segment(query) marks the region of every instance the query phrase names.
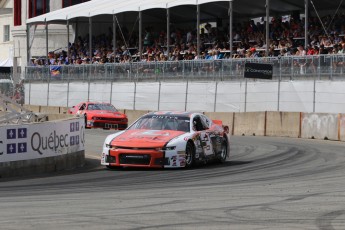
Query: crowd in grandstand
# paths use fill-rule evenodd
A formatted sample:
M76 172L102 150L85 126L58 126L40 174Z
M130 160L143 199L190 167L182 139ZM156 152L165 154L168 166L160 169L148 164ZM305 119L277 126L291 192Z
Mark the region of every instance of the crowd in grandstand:
M213 59L242 58L272 56L285 56L294 55L299 56L325 54L340 54L345 53L345 15L335 15L335 17L329 15L322 18L321 21L316 17L310 17L308 30L309 42L306 51L304 44L304 21L298 18L292 19L285 21L280 18L273 18L270 23L269 40L270 38L269 52L266 56L265 31L265 23L263 19L255 23L254 20L243 23L238 23L233 25L233 53L229 49L229 25L223 28L213 27L209 24L200 30L200 37L201 45L199 55L197 52L197 31L192 29L171 28L170 41L169 50L166 45L167 36L165 31L156 32L150 27L145 28L143 36L143 47L141 59L139 58L138 43L138 38L133 32L130 36L125 28L122 28L117 38L117 48L114 54L112 46L113 33L110 27L108 33L92 37L92 54L89 53L89 36L82 37L78 37L75 42L69 45L69 52L64 50L60 52L49 52L49 65L85 64L124 63L134 61L142 61L146 62L159 61L168 61L202 59ZM44 65L44 59L34 59L32 65Z

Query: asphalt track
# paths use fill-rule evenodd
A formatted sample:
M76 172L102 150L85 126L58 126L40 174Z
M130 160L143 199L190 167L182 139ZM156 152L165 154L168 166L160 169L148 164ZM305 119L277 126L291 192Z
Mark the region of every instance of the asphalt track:
M0 229L164 229L275 229L320 229L324 230L345 229L345 143L327 141L307 140L284 138L250 137L232 137L231 155L227 162L221 165L217 164L202 166L189 170L158 170L130 169L108 170L99 166L99 155L104 137L110 132L102 130L86 130L87 158L86 166L80 170L36 177L0 179Z

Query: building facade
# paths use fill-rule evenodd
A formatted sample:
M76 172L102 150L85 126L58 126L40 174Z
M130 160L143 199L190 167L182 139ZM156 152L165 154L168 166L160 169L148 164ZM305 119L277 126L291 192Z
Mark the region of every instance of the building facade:
M11 59L13 55L10 54L13 52L13 44L14 46L13 37L11 31L12 28L13 30L13 1L7 0L0 0L0 63L8 59Z

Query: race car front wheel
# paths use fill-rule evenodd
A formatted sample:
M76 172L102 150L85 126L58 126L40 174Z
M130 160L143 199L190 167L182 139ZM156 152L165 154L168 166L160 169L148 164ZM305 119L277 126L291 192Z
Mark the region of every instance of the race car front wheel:
M188 168L191 168L194 164L195 150L194 145L190 142L188 142L186 148L186 154L185 158L186 156L185 162L186 160L186 166L184 167Z

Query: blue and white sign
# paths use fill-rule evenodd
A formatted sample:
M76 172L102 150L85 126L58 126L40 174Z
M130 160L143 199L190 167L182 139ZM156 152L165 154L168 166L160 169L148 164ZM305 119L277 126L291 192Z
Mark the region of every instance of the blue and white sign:
M38 123L21 125L14 125L0 126L0 162L6 162L24 160L49 157L81 151L85 149L84 144L84 118L75 118L68 120L62 121Z

